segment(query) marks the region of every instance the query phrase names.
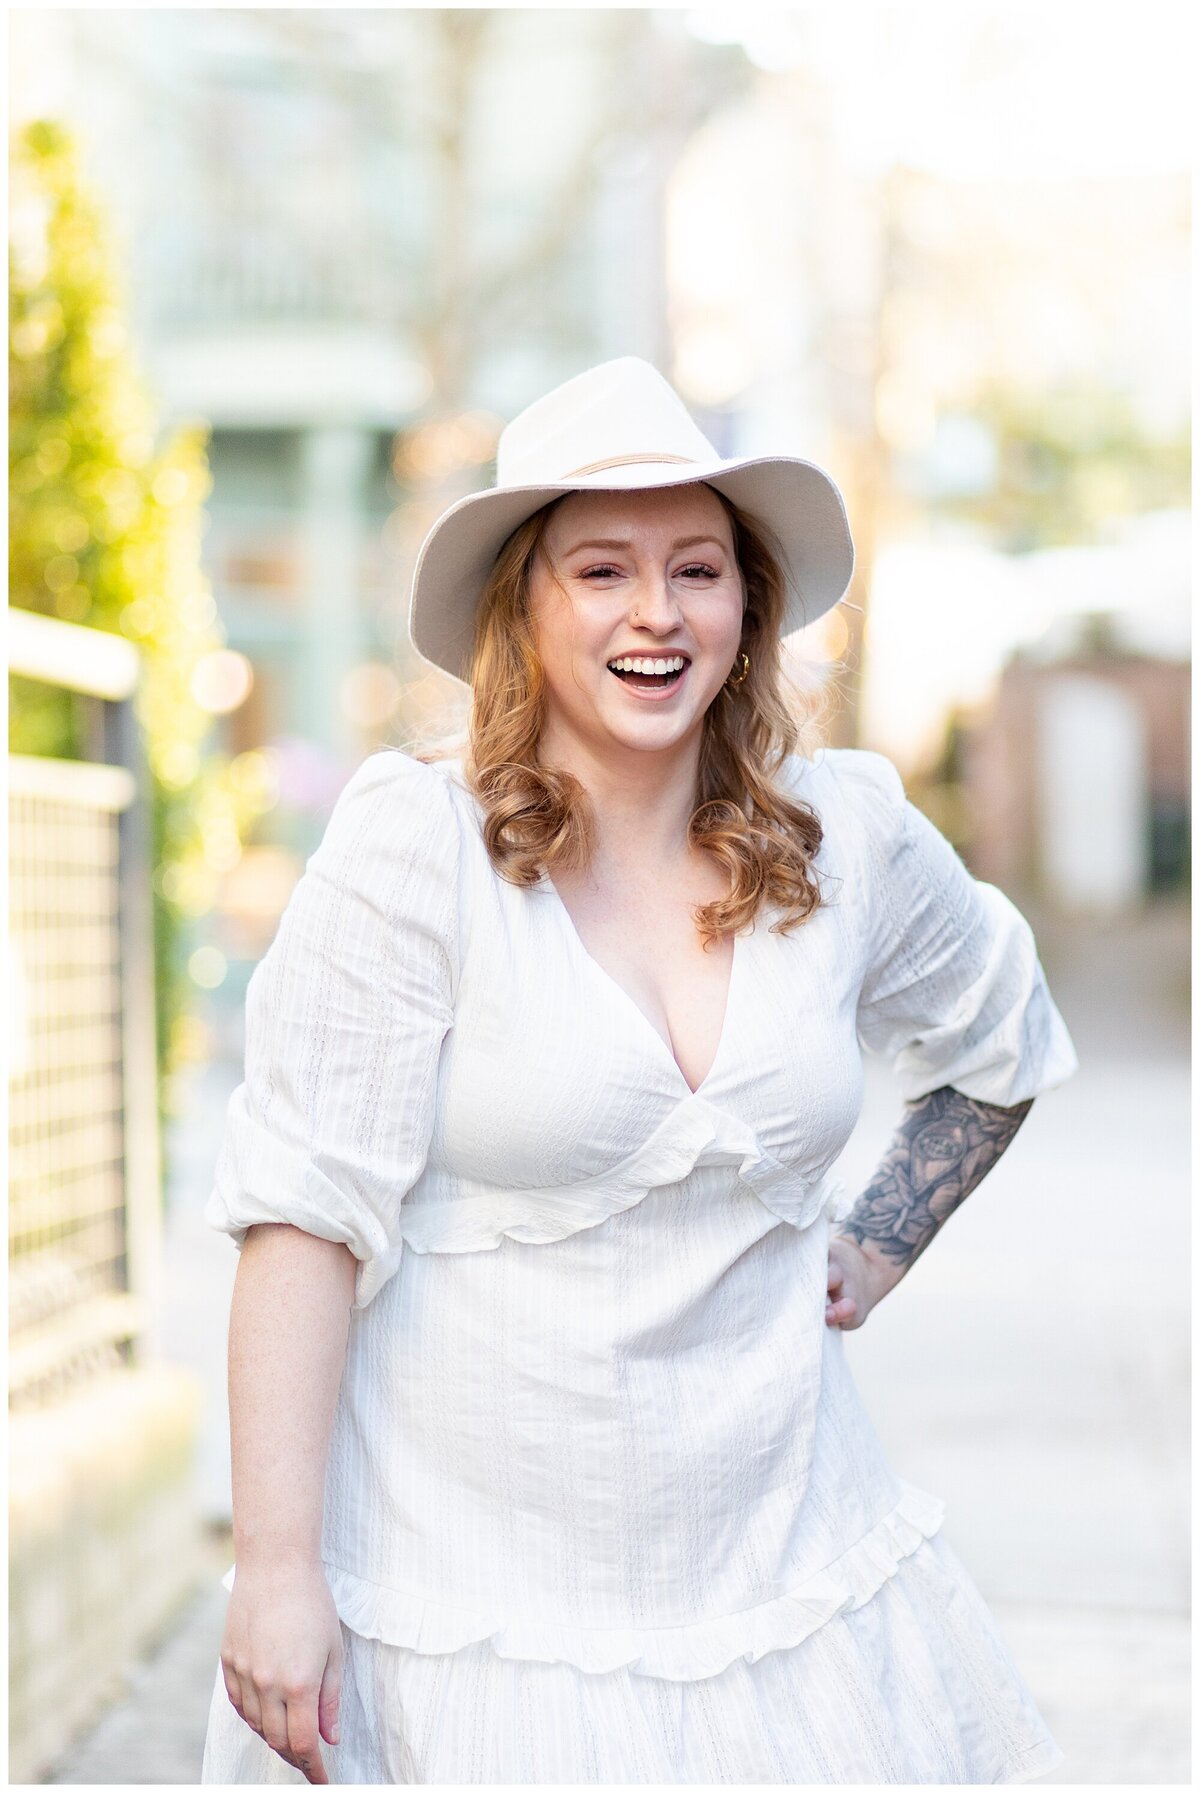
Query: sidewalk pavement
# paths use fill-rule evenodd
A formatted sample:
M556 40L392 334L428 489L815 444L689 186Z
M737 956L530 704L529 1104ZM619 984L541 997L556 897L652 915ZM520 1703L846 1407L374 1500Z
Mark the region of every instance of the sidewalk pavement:
M1052 991L1074 1037L1082 1068L1069 1084L1043 1095L1000 1164L848 1346L856 1380L896 1469L946 1499L945 1534L979 1583L1067 1760L1046 1781L1070 1784L1186 1784L1189 1765L1189 1113L1188 917L1175 907L1151 912L1137 927L1079 929L1031 916ZM880 1134L865 1114L842 1167L862 1181L870 1175Z
M1039 1101L1004 1159L860 1332L847 1334L847 1357L894 1466L903 1477L946 1498L945 1533L985 1595L1067 1761L1045 1781L1069 1784L1187 1784L1189 1768L1188 1483L1189 921L1178 903L1110 928L1069 926L1029 912L1052 990L1077 1043L1081 1074ZM198 1466L201 1507L215 1526L212 1575L159 1650L130 1676L128 1695L66 1752L51 1780L77 1784L196 1784L226 1602L218 1579L232 1556L218 1529L229 1513L224 1337L237 1253L200 1218L225 1097L238 1073L230 1063L206 1070L182 1128L167 1236L168 1290L160 1347L204 1376L211 1400ZM885 1066L869 1063L863 1115L839 1167L852 1183L869 1178L899 1114L900 1100Z

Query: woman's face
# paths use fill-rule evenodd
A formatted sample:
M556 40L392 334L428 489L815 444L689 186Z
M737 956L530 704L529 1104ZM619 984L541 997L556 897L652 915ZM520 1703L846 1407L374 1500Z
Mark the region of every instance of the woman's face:
M657 752L699 735L704 715L737 661L745 603L728 513L710 488L697 484L626 492L570 493L551 515L532 569L531 617L546 684L546 735L551 751L572 738L601 754L615 747ZM632 660L676 666L682 658L682 670L666 676L613 671L613 664Z

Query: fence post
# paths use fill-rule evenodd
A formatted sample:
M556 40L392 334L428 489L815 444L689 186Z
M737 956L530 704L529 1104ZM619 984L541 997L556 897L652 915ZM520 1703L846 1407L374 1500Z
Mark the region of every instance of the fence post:
M124 1104L126 1260L127 1289L144 1303L148 1326L130 1343L136 1361L157 1353L162 1251L162 1201L156 1035L156 979L153 902L152 793L135 711L136 688L122 699L103 702L107 762L124 767L134 780L134 798L119 817L119 922Z

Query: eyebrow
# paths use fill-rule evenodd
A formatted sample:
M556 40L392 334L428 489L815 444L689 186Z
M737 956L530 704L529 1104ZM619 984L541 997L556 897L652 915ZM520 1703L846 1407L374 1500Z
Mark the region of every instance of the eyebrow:
M584 549L630 550L633 545L630 541L604 538L578 542L564 552L571 554ZM672 552L706 543L711 544L725 551L725 545L717 538L710 535L698 535L677 539L672 545Z

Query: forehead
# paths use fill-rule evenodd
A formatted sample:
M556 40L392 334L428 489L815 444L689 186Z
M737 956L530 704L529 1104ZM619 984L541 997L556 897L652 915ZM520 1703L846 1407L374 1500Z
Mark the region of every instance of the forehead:
M725 508L710 487L698 482L679 486L627 491L581 491L569 494L550 516L546 533L551 544L561 551L569 548L574 541L596 537L649 542L665 535L709 533L732 548L732 532Z

